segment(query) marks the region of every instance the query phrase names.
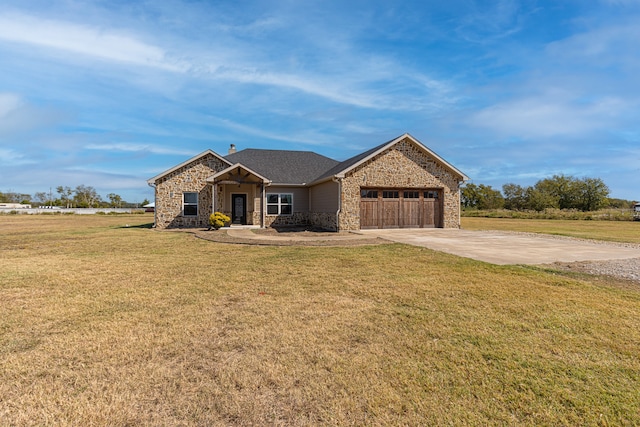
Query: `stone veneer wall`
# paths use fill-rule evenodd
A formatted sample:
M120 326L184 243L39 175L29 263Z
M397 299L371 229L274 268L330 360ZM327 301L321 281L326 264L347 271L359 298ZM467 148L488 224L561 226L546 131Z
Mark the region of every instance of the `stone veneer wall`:
M361 165L345 177L342 182L342 200L339 221L340 231L360 230L360 187L419 188L434 188L442 190L443 204L443 228L460 228L459 217L460 213L459 184L460 177L454 174L412 142L406 138L377 156Z
M156 228L194 227L207 227L212 205L212 186L206 183L206 178L228 166L213 155L208 154L164 176L156 182L155 194ZM198 217L182 217L183 192L198 192Z
M309 220L311 226L326 230L337 231L337 224L336 213L316 212L311 212Z
M309 212L295 212L291 215L265 215L265 227L290 226L305 226L309 224Z

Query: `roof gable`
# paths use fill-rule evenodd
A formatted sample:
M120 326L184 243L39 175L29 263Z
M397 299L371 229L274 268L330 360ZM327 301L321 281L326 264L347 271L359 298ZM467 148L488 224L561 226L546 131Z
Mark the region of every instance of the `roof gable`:
M171 173L179 169L188 165L193 162L195 162L204 157L208 155L211 155L220 160L224 163L229 165L233 164L210 149L205 151L183 162L176 166L165 171L160 174L155 176L146 181L150 185L155 184L158 180Z
M237 163L225 169L210 176L206 181L214 184L218 182L227 180L234 181L239 184L250 182L255 182L270 183L269 179L239 163Z
M246 149L225 156L226 160L233 163L239 163L267 178L274 184L281 184L300 185L307 184L315 180L326 171L339 163L338 161L316 153L308 151L269 150L261 149Z

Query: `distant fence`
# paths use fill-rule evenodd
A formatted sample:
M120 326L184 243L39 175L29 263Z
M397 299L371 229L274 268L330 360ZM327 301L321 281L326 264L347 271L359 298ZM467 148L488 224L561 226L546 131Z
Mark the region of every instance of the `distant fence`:
M144 208L60 208L56 209L46 208L0 208L0 213L11 214L15 213L20 214L54 214L52 213L61 214L96 214L100 213L105 214L109 214L144 213Z

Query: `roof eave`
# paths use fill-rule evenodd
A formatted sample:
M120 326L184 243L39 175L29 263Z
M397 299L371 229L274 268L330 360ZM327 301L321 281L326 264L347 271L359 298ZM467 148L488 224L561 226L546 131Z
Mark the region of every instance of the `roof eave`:
M304 183L275 183L273 182L269 185L273 186L292 187L306 187L310 186L310 184Z

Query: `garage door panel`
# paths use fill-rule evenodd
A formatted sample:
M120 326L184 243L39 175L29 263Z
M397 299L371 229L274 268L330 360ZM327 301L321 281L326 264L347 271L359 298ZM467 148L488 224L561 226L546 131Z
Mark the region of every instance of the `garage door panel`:
M421 203L419 199L403 199L403 209L402 216L403 222L402 226L406 228L415 228L421 226Z
M423 202L423 226L426 227L431 227L431 228L435 227L436 211L435 213L436 199L425 199Z
M379 228L379 217L378 213L379 209L378 200L376 199L361 199L361 228L365 229L368 228Z
M394 199L390 200L382 200L382 209L383 213L382 220L382 228L398 228L400 224L400 203L399 199Z

